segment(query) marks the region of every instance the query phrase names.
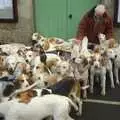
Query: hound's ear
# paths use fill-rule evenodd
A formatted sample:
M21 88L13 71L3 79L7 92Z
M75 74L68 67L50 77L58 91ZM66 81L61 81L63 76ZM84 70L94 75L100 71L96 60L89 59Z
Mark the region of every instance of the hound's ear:
M37 37L37 40L39 40L44 36L39 35L41 34L37 32L38 33L35 33Z
M36 40L32 40L32 46L33 46L38 43L37 42Z
M14 83L14 85L15 89L19 89L21 85L20 81L19 80L15 80Z
M19 56L25 56L25 52L21 51L23 50L18 50L17 53Z
M83 61L84 65L88 65L88 61L87 58L84 58Z

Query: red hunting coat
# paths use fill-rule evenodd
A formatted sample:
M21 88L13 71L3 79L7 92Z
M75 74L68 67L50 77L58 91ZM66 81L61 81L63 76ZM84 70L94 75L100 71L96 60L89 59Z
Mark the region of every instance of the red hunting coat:
M80 23L78 27L77 36L76 34L76 39L81 40L82 40L85 35L86 37L87 35L88 39L89 42L99 44L98 35L100 33L102 33L106 35L107 40L111 38L113 38L113 24L112 20L108 14L106 13L104 13L103 18L104 18L102 22L103 23L97 23L99 24L95 25L94 12L93 10L91 11L86 15L84 16Z

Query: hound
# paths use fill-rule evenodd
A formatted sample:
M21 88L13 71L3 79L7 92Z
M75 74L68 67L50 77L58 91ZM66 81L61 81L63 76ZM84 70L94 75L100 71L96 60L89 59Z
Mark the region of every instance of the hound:
M34 120L32 119L38 120L42 120L42 119L47 117L49 116L53 116L54 120L75 120L73 119L69 116L70 108L70 106L74 106L73 107L77 112L78 108L69 98L68 98L64 96L54 95L46 95L42 97L36 97L32 99L31 100L28 104L21 103L17 102L15 102L10 106L8 112L7 110L8 114L6 116L5 114L5 119L8 120L19 120L20 117L21 119L22 120ZM4 114L3 111L0 111L0 112ZM9 105L9 100L8 103Z
M95 52L92 58L92 64L90 68L90 92L93 93L94 78L95 75L100 76L101 85L102 89L101 91L101 95L105 95L106 93L106 89L105 91L106 87L106 72L108 71L110 76L111 84L111 88L112 88L116 87L114 85L113 75L112 68L112 63L110 59L105 55L107 54L104 54L100 55L102 54L98 51L96 51L96 54Z

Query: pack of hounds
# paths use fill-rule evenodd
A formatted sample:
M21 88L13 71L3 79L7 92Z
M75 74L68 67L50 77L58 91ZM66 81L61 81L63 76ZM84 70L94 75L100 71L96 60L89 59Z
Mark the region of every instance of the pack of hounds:
M113 89L120 84L118 75L120 64L120 45L114 41L107 41L104 34L100 33L99 35L100 45L94 45L94 49L88 49L89 44L86 36L79 45L74 42L74 38L65 41L62 39L54 37L49 38L45 37L38 33L33 33L32 38L32 45L28 46L18 43L13 43L0 45L0 120L41 120L45 119L50 120L52 119L57 120L75 120L74 116L82 116L82 100L87 98L88 93L94 94L94 84L97 82L100 88L100 94L105 97L106 93L106 85L108 81L106 78L106 74L108 73L110 80L110 89ZM71 115L71 110L74 115Z

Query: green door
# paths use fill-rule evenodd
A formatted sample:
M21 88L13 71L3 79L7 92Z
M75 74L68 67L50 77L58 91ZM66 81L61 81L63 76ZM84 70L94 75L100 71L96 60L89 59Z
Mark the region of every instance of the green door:
M66 39L70 38L75 37L76 32L78 25L79 22L82 16L90 9L100 1L100 0L65 0L34 0L34 11L35 17L34 15L35 21L34 20L35 27L35 31L39 32L43 35L48 37L52 37L53 36L62 38Z
M54 36L64 38L66 38L67 34L66 31L67 33L67 8L66 10L67 4L67 0L34 0L34 2L35 8L34 6L35 13L34 11L35 15L35 31L39 32L43 35L49 37L47 36L51 37Z

